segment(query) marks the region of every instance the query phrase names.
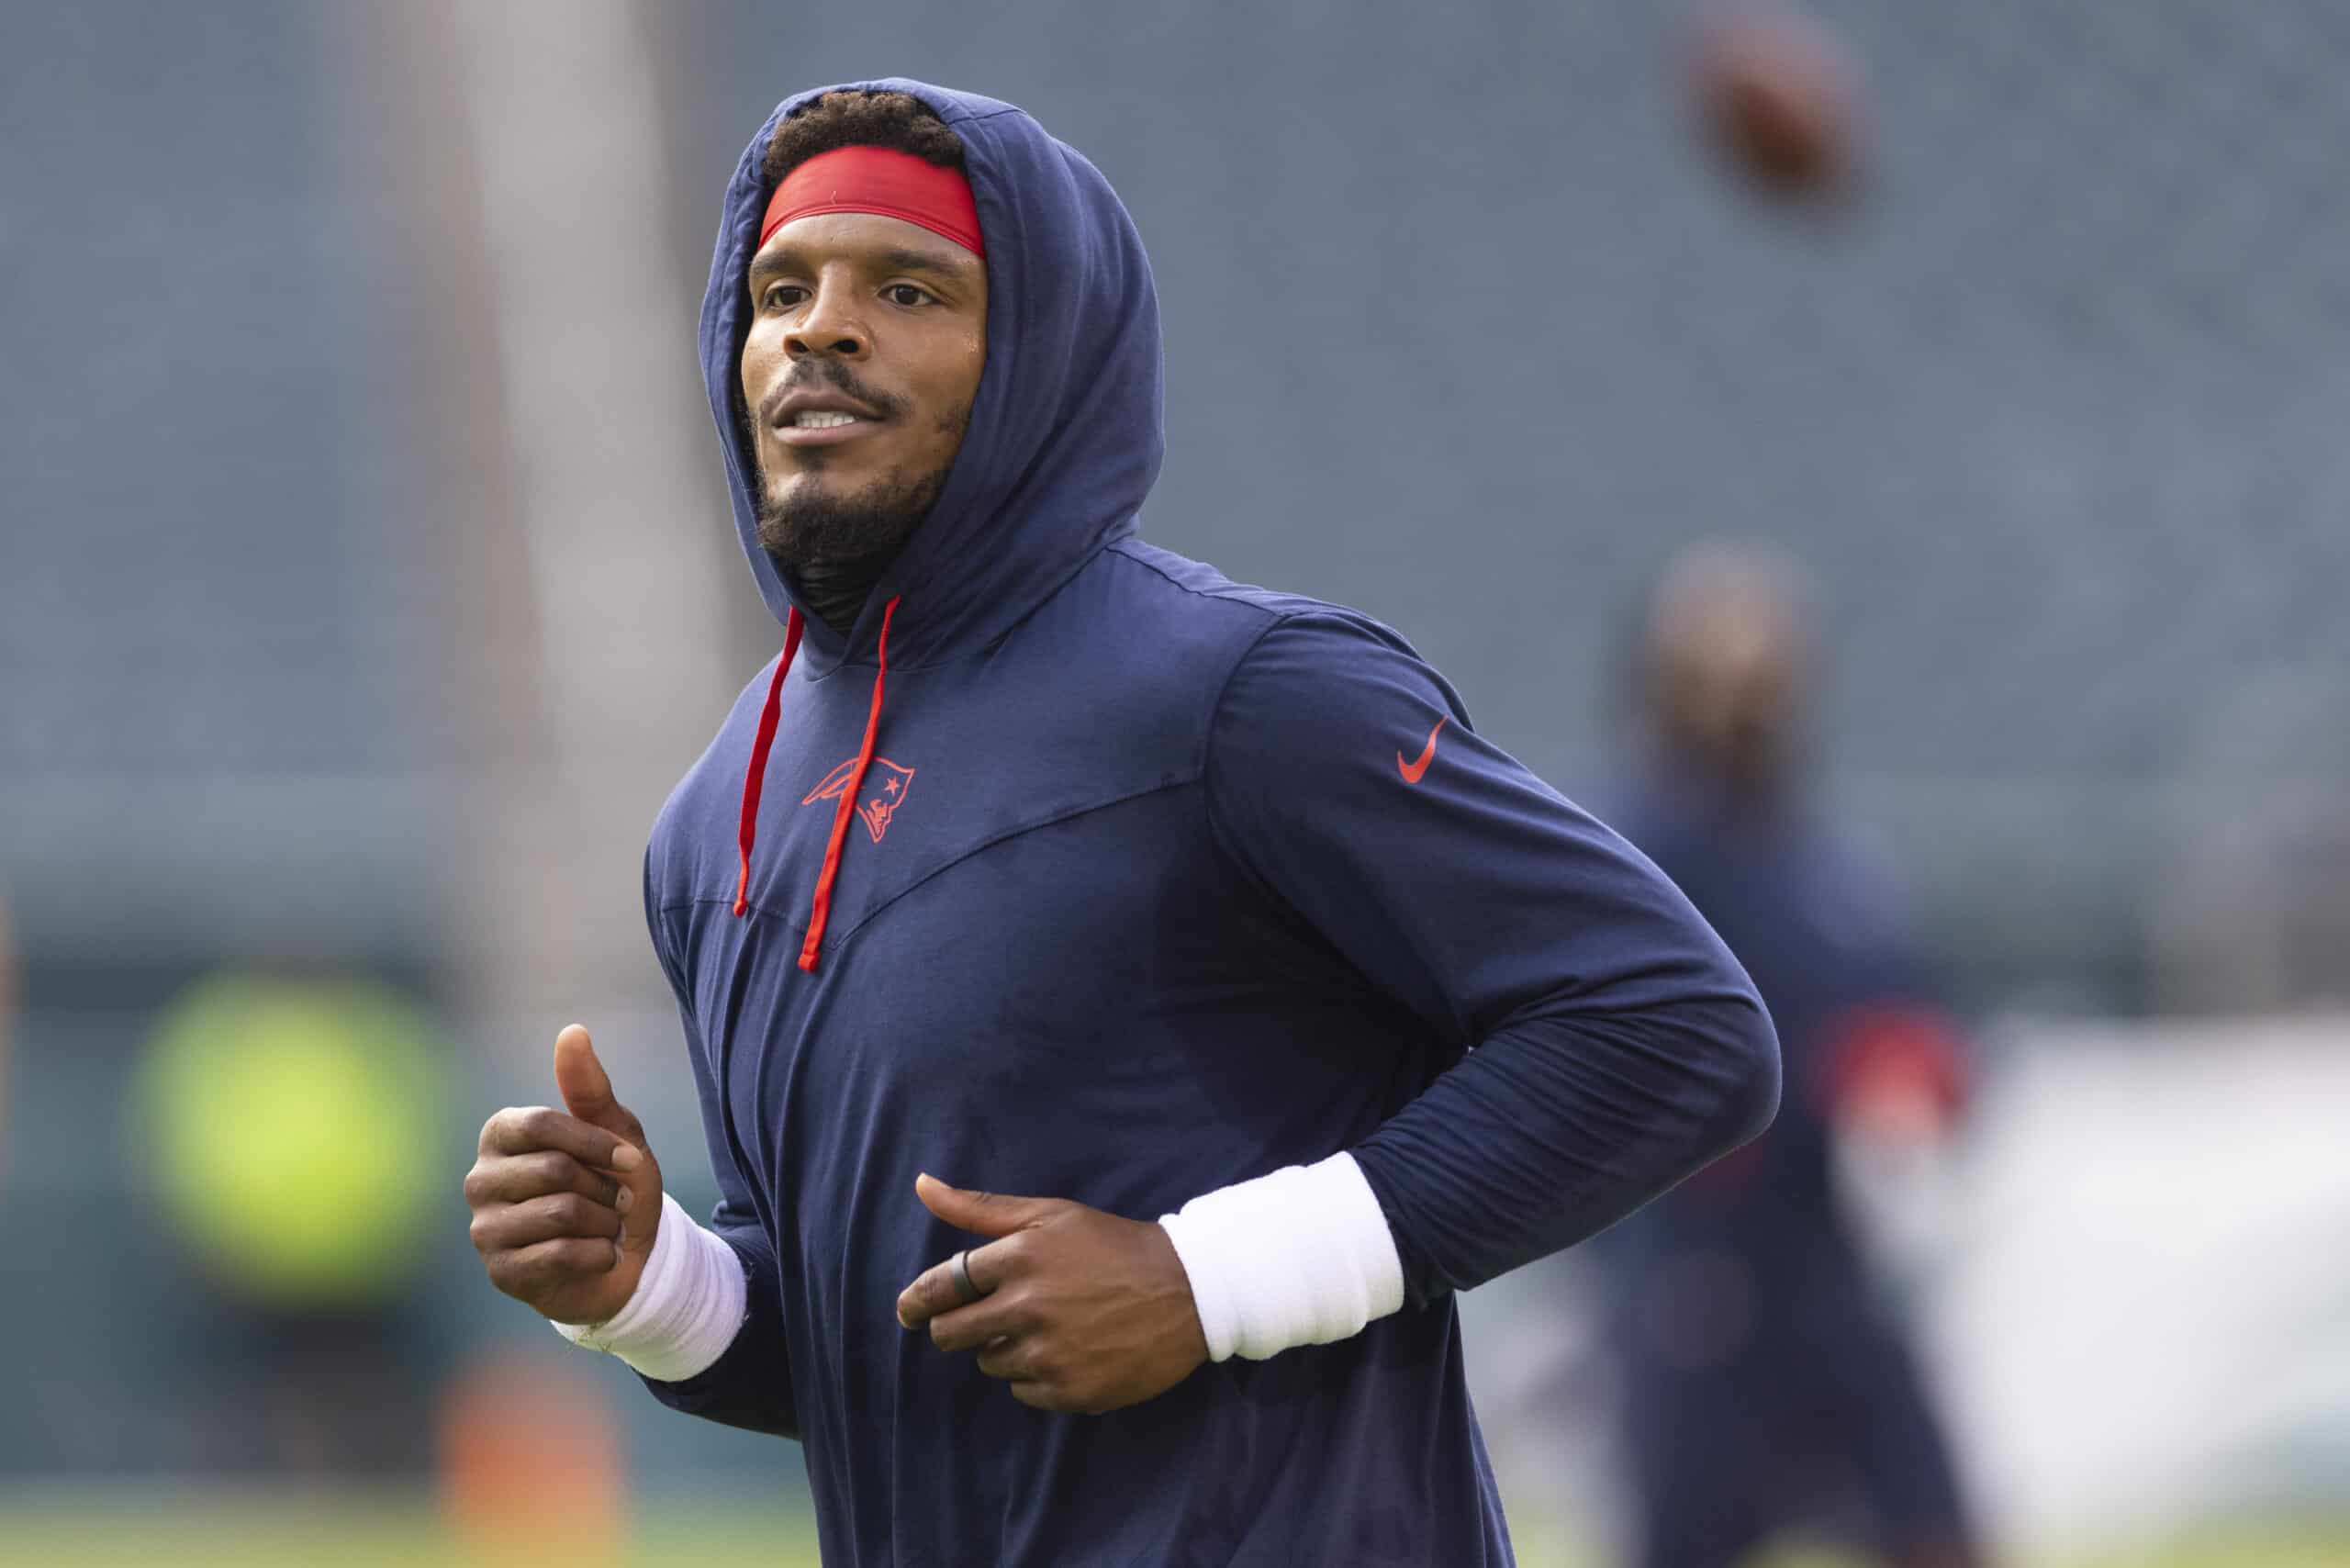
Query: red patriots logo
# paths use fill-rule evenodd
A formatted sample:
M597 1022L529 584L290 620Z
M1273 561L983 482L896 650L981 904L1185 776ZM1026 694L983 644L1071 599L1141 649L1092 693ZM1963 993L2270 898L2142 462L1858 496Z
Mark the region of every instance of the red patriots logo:
M860 792L865 798L856 805L856 815L862 820L874 842L880 842L896 812L907 797L915 770L876 755L867 771ZM852 757L835 767L802 800L803 805L838 797L847 789L858 759Z

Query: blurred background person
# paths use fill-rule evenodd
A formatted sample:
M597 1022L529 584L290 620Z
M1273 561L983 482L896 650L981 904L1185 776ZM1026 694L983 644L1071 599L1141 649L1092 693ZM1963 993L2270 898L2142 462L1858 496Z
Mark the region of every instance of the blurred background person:
M1687 550L1669 564L1639 626L1628 686L1642 753L1641 772L1611 820L1688 893L1754 977L1781 1034L1785 1070L1783 1111L1772 1130L1627 1222L1611 1250L1620 1269L1617 1330L1625 1368L1626 1463L1637 1495L1639 1560L1647 1568L1727 1568L1759 1552L1780 1529L1831 1517L1845 1496L1857 1503L1868 1545L1902 1568L1958 1568L1978 1561L1951 1456L1895 1301L1867 1263L1840 1195L1834 1147L1841 1132L1881 1142L1941 1137L1961 1103L1964 1067L1933 965L1917 948L1887 888L1868 868L1811 786L1810 739L1819 677L1805 581L1788 557L1754 545L1711 543Z

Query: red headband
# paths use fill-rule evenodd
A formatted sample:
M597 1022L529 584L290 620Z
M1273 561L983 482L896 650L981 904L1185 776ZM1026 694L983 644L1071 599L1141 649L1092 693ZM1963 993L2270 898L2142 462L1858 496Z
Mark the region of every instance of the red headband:
M767 210L759 238L762 248L778 228L800 217L823 213L854 212L892 217L922 226L983 258L985 253L974 197L965 174L905 152L867 144L841 148L811 157L790 171L777 186Z

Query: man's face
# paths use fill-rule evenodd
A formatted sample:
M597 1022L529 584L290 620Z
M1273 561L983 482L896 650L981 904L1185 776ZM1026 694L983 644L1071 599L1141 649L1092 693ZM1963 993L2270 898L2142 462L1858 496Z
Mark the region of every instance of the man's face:
M803 217L779 228L752 260L746 283L754 315L739 368L759 479L760 534L767 550L786 565L853 560L901 547L935 500L966 429L985 361L987 287L984 263L971 252L918 225L876 214L835 213Z
M1761 798L1786 788L1801 758L1808 698L1808 657L1798 600L1791 585L1763 567L1703 557L1669 577L1649 626L1650 702L1661 737L1676 752L1733 790Z

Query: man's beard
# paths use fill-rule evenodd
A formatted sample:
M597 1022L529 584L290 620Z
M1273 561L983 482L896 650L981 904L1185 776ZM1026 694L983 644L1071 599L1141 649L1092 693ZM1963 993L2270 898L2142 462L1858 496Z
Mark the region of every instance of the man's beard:
M757 510L758 539L769 556L786 570L871 564L877 568L894 557L927 516L945 487L950 467L944 465L926 475L892 474L856 491L845 494L831 487L802 485L789 500L778 501L763 484Z
M778 502L762 483L757 510L758 539L811 613L845 635L878 582L927 516L945 487L952 460L927 475L891 474L850 494L822 485L802 485L789 501Z

